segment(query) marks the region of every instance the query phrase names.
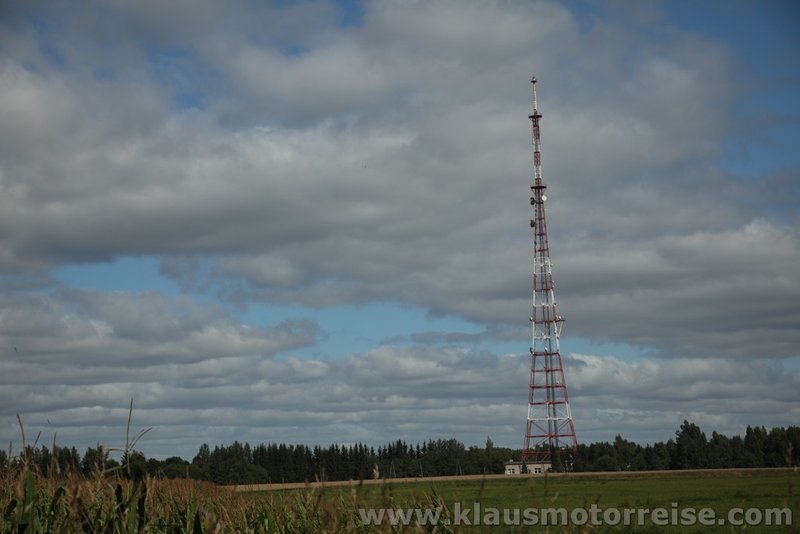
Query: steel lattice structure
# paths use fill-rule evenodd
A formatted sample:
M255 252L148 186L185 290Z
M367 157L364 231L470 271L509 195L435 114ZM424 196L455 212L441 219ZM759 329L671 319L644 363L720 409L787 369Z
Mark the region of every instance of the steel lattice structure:
M560 349L560 336L564 318L557 313L545 213L545 185L542 179L540 131L540 120L542 116L537 109L536 78L531 78L533 107L531 115L534 164L534 178L530 200L533 208L533 217L530 221L534 236L533 243L532 307L531 312L532 333L530 353L531 361L528 408L522 458L523 462L534 463L552 462L554 452L578 447L572 418Z

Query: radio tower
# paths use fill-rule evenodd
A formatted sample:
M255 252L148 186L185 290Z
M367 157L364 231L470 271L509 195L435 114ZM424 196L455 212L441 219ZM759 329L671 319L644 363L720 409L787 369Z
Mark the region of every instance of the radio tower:
M531 363L528 408L522 456L523 464L552 462L553 454L566 449L573 450L578 446L571 414L559 343L564 318L557 314L551 263L550 259L545 212L545 186L542 179L540 141L540 120L542 116L537 109L536 86L536 77L531 80L533 109L531 115L534 164L534 182L531 188L531 201L534 216L530 223L534 233L532 291L532 308L530 320L532 324Z

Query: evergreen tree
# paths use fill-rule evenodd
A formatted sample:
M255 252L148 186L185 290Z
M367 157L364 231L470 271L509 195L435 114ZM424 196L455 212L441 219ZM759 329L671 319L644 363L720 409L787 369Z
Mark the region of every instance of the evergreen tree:
M699 427L685 420L676 434L675 449L676 458L675 465L677 469L695 469L708 467L708 447L706 437Z
M800 426L791 426L787 428L786 433L788 445L787 455L789 458L788 465L792 467L796 467L800 466Z
M733 448L731 444L731 440L725 436L714 431L708 445L708 467L717 469L734 467L734 463Z
M773 428L766 437L763 447L763 455L765 467L785 467L791 464L790 443L785 429L781 428Z
M753 427L747 426L744 439L744 467L764 467L764 451L767 438L767 434L764 427Z

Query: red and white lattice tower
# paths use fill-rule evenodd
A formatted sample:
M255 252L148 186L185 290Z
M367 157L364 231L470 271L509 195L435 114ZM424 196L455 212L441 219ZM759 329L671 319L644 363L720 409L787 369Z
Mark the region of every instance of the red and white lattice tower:
M542 179L540 135L540 120L542 116L537 109L536 78L531 78L533 107L531 116L534 163L534 177L531 200L533 211L532 227L534 236L533 243L532 307L530 320L532 324L531 361L528 408L522 457L523 463L537 463L552 462L554 453L567 449L572 451L578 446L570 408L559 343L564 318L557 313L545 213L545 186Z

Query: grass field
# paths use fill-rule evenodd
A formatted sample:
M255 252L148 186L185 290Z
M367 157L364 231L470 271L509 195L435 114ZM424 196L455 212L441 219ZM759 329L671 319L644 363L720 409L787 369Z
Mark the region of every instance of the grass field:
M498 476L421 479L408 482L372 481L340 485L310 485L292 489L251 491L188 480L160 480L147 478L137 483L98 474L92 481L73 476L59 481L41 477L31 469L16 474L0 473L0 532L119 532L193 532L253 532L288 533L333 532L652 532L653 523L629 526L589 525L525 526L523 509L563 508L566 515L578 508L598 507L600 520L605 518L603 510L610 508L664 508L668 519L674 502L681 508L711 508L722 518L733 508L790 508L793 526L704 526L699 524L667 527L659 530L673 532L800 532L800 470L783 469L779 470L692 471L645 473L575 474L531 478ZM417 508L425 510L443 510L436 524L420 525L413 521L407 526L391 525L386 516L380 526L366 526L360 521L365 510ZM518 521L512 514L504 518L502 509L520 509ZM486 526L496 521L502 526ZM475 513L476 502L481 512Z
M423 480L410 482L375 484L280 490L287 497L318 491L323 501L344 501L358 503L358 507L432 507L443 505L449 512L451 526L456 519L453 513L458 502L462 512L468 508L472 511L466 518L472 526L457 531L489 531L485 518L490 522L495 519L487 510L498 509L500 522L510 520L499 530L512 532L545 531L545 526L525 527L522 511L517 522L511 510L507 519L503 517L503 509L550 508L564 508L568 513L575 508L589 509L593 503L597 506L599 519L603 519L603 510L609 508L652 509L665 508L668 522L673 514L685 524L658 528L667 532L800 532L800 470L766 470L681 471L646 473L573 474L564 476L530 477L495 477L480 479ZM727 513L735 508L765 510L773 508L789 508L793 522L792 526L727 525ZM705 508L713 509L717 517L726 521L726 525L687 525L681 515L685 509L699 510ZM633 523L630 528L604 526L600 527L569 528L565 530L647 532L654 528L647 511L645 525L636 526L637 515L632 516ZM250 496L256 499L266 494L254 491ZM476 527L476 515L484 523L480 529ZM745 521L746 517L742 514L733 518ZM550 531L560 531L564 529L550 526ZM475 503L479 503L479 514L475 513ZM756 512L751 512L751 519L756 518Z

